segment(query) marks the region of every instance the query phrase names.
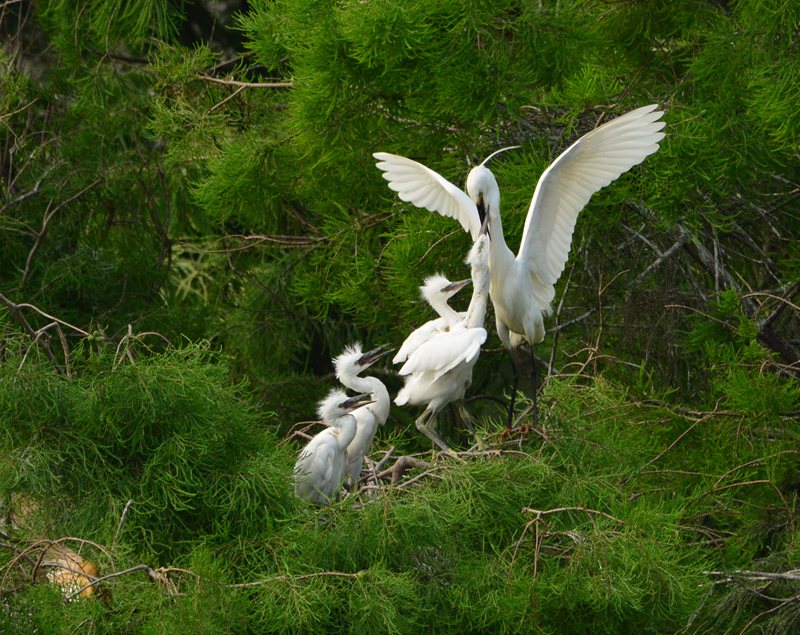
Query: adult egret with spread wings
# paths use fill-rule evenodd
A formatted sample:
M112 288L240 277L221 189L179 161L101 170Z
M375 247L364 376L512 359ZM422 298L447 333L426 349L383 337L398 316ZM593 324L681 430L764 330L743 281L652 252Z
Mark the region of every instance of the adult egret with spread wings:
M362 373L379 360L393 352L382 346L363 353L360 342L346 348L334 360L336 376L343 385L356 391L369 394L371 402L350 412L356 421L356 434L347 446L347 457L345 469L345 481L353 488L359 480L364 457L372 444L378 427L385 423L389 414L391 403L389 393L382 381L375 377L370 376L362 377Z
M500 194L494 175L483 163L470 170L466 184L466 193L432 170L413 160L384 152L373 153L384 176L401 200L455 219L476 239L484 217L488 217L491 237L489 257L490 279L490 296L494 307L497 333L505 348L510 351L526 341L531 347L544 339L544 317L550 314L555 284L565 268L577 216L595 192L607 185L658 149L664 123L659 120L663 114L654 104L631 111L590 131L567 148L542 174L535 189L528 211L518 253L514 255L504 240L500 210ZM515 378L507 422L510 427L518 377L518 373L512 357ZM534 373L534 399L536 390Z
M329 427L323 430L313 437L301 452L294 467L295 491L298 497L307 502L326 505L335 500L341 490L346 462L346 448L356 435L357 423L351 412L369 403L367 394L359 394L348 398L344 391L334 388L319 404L318 414Z
M398 373L406 378L405 384L394 400L397 405L417 405L426 404L426 409L416 421L416 427L444 451L450 451L448 446L434 427L437 413L448 403L455 402L464 420L470 424L470 418L464 409L462 401L466 390L471 384L472 372L487 334L483 326L488 301L489 283L489 237L483 224L466 260L471 266L473 294L464 318L451 326L448 330L437 334L422 344L412 352Z

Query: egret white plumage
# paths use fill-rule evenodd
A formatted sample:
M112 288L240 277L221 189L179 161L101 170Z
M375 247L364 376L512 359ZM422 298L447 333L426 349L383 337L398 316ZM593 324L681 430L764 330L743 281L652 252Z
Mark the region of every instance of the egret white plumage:
M491 236L489 260L490 276L490 296L494 307L497 332L505 348L510 351L526 341L531 347L545 337L544 318L550 314L555 284L563 271L569 254L576 218L593 194L658 150L664 124L656 105L649 105L629 112L594 129L577 140L555 159L539 178L529 208L518 253L515 257L504 240L500 210L500 192L494 176L484 162L471 170L466 181L466 193L432 170L413 160L384 152L374 153L384 177L402 200L455 219L476 239L484 217L488 217ZM509 411L509 426L512 418L518 374L512 357L515 378Z
M403 363L419 346L439 333L448 331L452 325L462 320L466 316L449 306L448 300L466 285L472 282L471 278L451 283L444 275L435 274L426 278L420 290L422 296L437 313L439 317L431 320L414 330L403 343L392 361L394 364Z
M334 389L319 403L318 414L329 427L323 430L313 437L301 452L294 466L295 491L298 497L307 502L326 505L333 501L338 496L343 482L346 463L346 448L356 435L357 423L352 411L369 403L367 394L359 394L348 398L345 392L339 389Z
M469 423L471 419L464 409L462 401L467 388L471 385L473 369L477 361L481 345L486 341L487 333L483 326L488 301L489 285L489 237L485 232L486 224L480 230L467 258L467 263L471 266L473 294L465 317L445 331L437 334L419 346L409 357L399 371L400 375L406 376L406 383L395 398L396 405L417 405L426 404L426 409L416 421L416 427L443 450L449 451L448 446L434 428L438 412L449 403L455 402L464 420Z
M391 405L390 396L384 384L378 378L370 376L363 377L359 375L376 362L394 351L382 346L364 353L360 343L356 343L352 346L346 347L342 353L333 360L337 377L344 386L369 395L371 402L352 411L351 415L356 419L356 434L347 447L347 456L345 470L345 481L354 486L358 481L363 463L364 456L371 446L378 427L387 421Z

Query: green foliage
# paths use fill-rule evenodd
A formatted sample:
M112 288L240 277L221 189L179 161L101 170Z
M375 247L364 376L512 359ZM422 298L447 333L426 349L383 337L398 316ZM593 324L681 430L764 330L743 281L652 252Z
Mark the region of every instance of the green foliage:
M0 632L42 632L324 632L794 632L798 619L796 570L800 556L796 531L798 383L800 216L796 213L800 67L795 51L800 8L780 0L679 2L254 0L247 3L53 0L0 7L0 160L0 542ZM353 341L396 344L431 315L417 289L428 273L465 279L469 237L454 223L399 201L375 168L371 152L385 150L413 157L461 186L469 168L500 146L522 145L490 163L501 187L505 236L516 247L537 177L560 152L599 123L648 102L666 108L666 137L659 151L594 197L580 216L545 341L534 352L552 369L538 400L546 436L506 446L495 435L511 373L493 330L476 366L469 407L490 450L410 471L397 486L374 487L323 510L307 509L292 495L290 473L301 442L285 435L313 420L316 402L332 385L331 358ZM49 540L60 538L107 574L102 598L71 602L33 566ZM416 411L394 408L373 449L373 457L427 450L412 425ZM391 371L376 369L393 394L402 382ZM458 441L458 428L442 416L444 430ZM452 303L463 310L469 291Z
M27 365L17 374L16 364L6 364L2 370L8 388L2 392L2 423L3 452L14 459L4 464L2 479L4 496L14 493L54 501L70 517L65 527L71 534L107 542L110 527L97 525L97 520L118 516L120 502L134 501L125 529L134 544L170 554L199 530L215 535L233 530L242 535L272 521L288 503L290 507L284 469L275 471L271 461L258 458L265 452L278 459L272 436L259 430L257 413L245 397L242 386L228 386L225 366L216 362L200 347L190 347L139 362L112 366L109 358L90 355L76 381L53 375L46 365Z

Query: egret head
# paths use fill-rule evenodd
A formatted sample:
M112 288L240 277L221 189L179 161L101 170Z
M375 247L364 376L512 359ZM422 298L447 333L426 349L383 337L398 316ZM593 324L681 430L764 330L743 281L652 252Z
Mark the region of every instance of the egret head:
M496 204L495 201L499 204L499 190L497 182L491 171L482 164L473 168L467 177L466 188L467 193L472 200L476 204L481 222L485 218L490 207Z
M455 282L450 282L448 278L440 274L435 274L424 279L424 283L420 288L423 299L433 306L437 299L442 298L446 300L453 296L464 287L471 283L471 279L467 279Z
M372 402L368 393L364 393L348 397L344 390L336 388L331 390L325 398L319 403L317 412L321 419L327 423L332 422L344 416L355 409L368 404Z
M482 222L487 213L490 208L494 207L496 211L499 209L499 190L497 182L491 171L486 167L486 163L491 159L497 155L508 150L518 148L521 146L509 146L498 150L492 153L480 164L471 170L467 178L466 189L467 193L476 205Z
M344 351L334 359L334 364L337 378L351 374L358 374L385 356L393 352L387 345L382 345L365 353L362 352L362 348L361 343L357 342L352 345L345 347Z

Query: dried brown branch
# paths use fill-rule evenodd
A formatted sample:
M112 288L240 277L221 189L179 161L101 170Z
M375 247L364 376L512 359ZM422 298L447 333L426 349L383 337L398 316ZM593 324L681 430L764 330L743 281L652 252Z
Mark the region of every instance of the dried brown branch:
M376 480L382 480L391 476L391 484L396 485L404 475L405 471L412 467L427 470L432 466L429 462L423 461L411 456L402 456L397 459L392 467L381 472L376 475Z

